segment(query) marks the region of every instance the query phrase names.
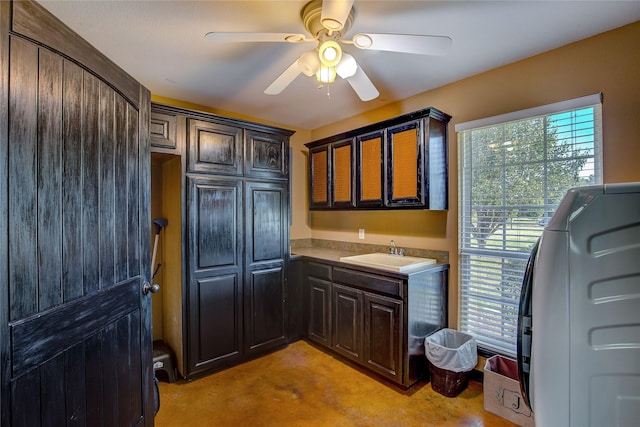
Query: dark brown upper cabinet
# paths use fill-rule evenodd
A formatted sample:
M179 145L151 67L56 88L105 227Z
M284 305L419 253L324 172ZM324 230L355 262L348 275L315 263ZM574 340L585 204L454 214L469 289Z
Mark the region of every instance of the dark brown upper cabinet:
M359 208L379 208L383 207L384 201L384 181L385 135L385 131L377 131L356 137L356 163L359 167L355 167L356 173L356 206Z
M387 193L386 207L401 207L412 206L425 207L424 150L422 120L417 120L386 129L387 139Z
M174 114L168 114L155 111L151 113L150 122L150 139L151 147L156 148L172 150L176 150L178 148L177 143L177 116Z
M195 119L188 119L189 126L188 130L189 134L188 167L188 172L205 172L229 175L243 175L243 128Z
M331 170L330 190L331 194L331 206L337 208L350 208L354 206L354 187L353 183L355 160L353 139L346 139L348 140L338 142L331 144L331 162L333 166Z
M309 166L310 198L309 203L311 209L322 209L330 207L329 190L330 175L329 162L329 145L324 145L309 150Z
M263 178L287 178L289 163L288 156L288 137L285 136L250 130L247 130L247 144L246 163L245 167L247 176Z
M354 190L355 153L353 139L351 138L323 145L309 151L309 180L311 184L310 203L311 209L342 208L346 209L355 207Z
M392 209L405 208L443 210L448 209L447 125L451 117L434 108L428 108L306 144L309 149L309 182L310 210L332 209ZM348 162L347 155L351 156Z

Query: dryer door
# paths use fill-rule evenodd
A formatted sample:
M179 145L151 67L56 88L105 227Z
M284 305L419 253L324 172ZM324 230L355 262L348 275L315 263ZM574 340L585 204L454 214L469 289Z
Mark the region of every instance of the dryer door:
M518 373L521 393L528 407L532 409L529 397L529 382L531 351L532 325L532 316L531 297L533 281L533 270L535 265L535 261L538 251L540 240L539 238L533 247L525 270L521 292L519 307L517 333L517 357Z

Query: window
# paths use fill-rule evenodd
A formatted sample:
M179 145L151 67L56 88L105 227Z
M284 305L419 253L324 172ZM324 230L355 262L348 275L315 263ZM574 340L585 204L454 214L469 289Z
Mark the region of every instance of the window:
M523 274L530 251L568 189L579 186L602 183L601 158L601 102L598 94L533 109L457 125L459 152L459 248L460 330L475 336L478 346L491 352L515 355L518 308Z

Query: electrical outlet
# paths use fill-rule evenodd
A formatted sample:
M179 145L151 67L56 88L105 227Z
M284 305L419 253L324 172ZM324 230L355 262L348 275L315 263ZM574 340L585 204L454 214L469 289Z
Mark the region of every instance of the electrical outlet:
M365 229L361 228L359 230L359 235L358 233L359 239L364 240L365 238Z

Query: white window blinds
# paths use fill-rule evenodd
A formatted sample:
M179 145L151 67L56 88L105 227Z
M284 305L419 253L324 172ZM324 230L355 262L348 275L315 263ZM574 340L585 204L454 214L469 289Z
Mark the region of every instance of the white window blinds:
M568 189L577 186L602 183L601 156L601 98L599 94L509 114L457 125L459 152L459 298L460 330L474 335L479 346L493 352L515 355L518 306L523 274L530 250Z

